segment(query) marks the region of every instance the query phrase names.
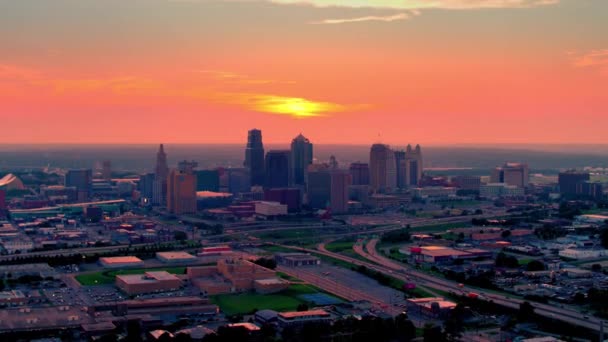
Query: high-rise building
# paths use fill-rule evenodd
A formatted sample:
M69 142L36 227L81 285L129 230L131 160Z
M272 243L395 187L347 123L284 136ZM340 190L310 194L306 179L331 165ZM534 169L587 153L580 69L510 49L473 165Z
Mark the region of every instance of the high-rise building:
M336 157L333 155L331 155L329 161L329 168L332 170L337 170L339 168L339 164Z
M349 192L349 188L352 183L352 177L348 171L344 170L331 170L331 183L330 206L331 212L336 214L348 212Z
M197 191L209 191L218 192L220 188L220 177L219 170L199 170L195 172L197 177Z
M313 156L313 144L300 133L297 137L292 140L291 147L291 178L294 185L301 186L305 186L305 174L308 166L312 164Z
M370 154L370 161L369 165L370 169L370 184L372 191L380 193L392 192L397 187L396 166L395 155L388 145L380 144L375 144L371 147Z
M264 192L264 201L277 202L287 206L289 212L298 212L301 208L301 193L299 188L275 188L273 189L266 189Z
M481 184L481 176L463 175L459 175L461 176L457 176L450 178L454 186L460 189L465 190L479 191Z
M289 150L272 150L266 153L265 163L266 179L265 186L268 188L284 188L289 186L290 182L290 169L291 171L290 163L291 159Z
M588 182L590 179L590 174L587 172L578 172L573 170L571 171L563 172L559 173L558 178L559 190L561 195L566 196L577 196L577 189L581 183Z
M604 188L602 183L596 182L586 181L577 184L576 194L584 198L602 199L604 196Z
M491 171L490 182L493 183L504 183L508 185L515 186L522 188L527 187L529 182L529 172L528 165L523 163L512 163L508 162L510 163L506 163L501 167L497 167Z
M102 162L102 178L107 181L110 181L112 177L111 161L107 160Z
M142 200L147 204L151 203L153 195L154 188L155 174L153 173L147 173L140 176L138 184L138 189L140 193Z
M310 207L316 209L325 209L329 207L331 195L331 175L329 171L329 166L326 164L313 164L308 167L307 176L307 183L306 181L307 188L306 192L307 202Z
M264 185L265 179L265 161L264 148L262 140L262 132L257 129L253 129L248 132L248 140L245 153L245 159L244 166L249 170L251 186L257 186Z
M7 208L6 201L6 194L5 190L1 189L0 190L0 210L4 210Z
M405 153L402 160L397 164L400 170L399 174L402 178L400 183L407 187L418 186L422 179L423 171L423 160L422 153L420 145L416 145L414 149L409 144L406 149Z
M233 194L245 193L250 191L251 187L249 171L245 168L231 168L225 170L227 181L227 191Z
M350 164L349 170L352 177L352 185L370 185L370 175L369 164L365 163L356 162Z
M397 180L397 188L402 189L406 189L409 185L407 179L409 175L408 172L408 166L409 168L408 162L406 158L406 151L395 151L396 174Z
M152 203L155 205L162 205L166 203L167 193L167 182L169 171L167 161L167 156L164 150L164 146L165 145L161 144L157 153L156 163L155 170L155 178L153 190L153 194Z
M197 199L196 194L197 182L197 178L194 173L194 169L198 164L195 162L181 161L177 170L176 168L170 172L167 183L167 207L170 212L177 215L192 213L196 213L197 207Z
M93 174L91 169L79 169L77 170L69 170L65 177L65 187L75 187L77 191L77 202L88 202L92 189L92 182Z

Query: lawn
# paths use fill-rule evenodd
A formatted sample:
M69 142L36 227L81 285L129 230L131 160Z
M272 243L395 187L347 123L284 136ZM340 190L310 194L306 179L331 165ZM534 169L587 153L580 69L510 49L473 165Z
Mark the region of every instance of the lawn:
M252 313L256 310L261 310L268 309L278 311L293 311L297 309L298 305L306 303L297 296L304 294L319 293L314 287L302 284L291 285L287 290L278 293L265 295L253 293L235 294L228 294L211 296L211 302L219 306L223 312L227 315L248 314Z
M344 251L352 251L354 243L353 241L336 241L334 242L329 243L325 246L327 250L328 250L335 253L340 253Z
M79 275L75 277L77 281L81 284L85 286L113 284L117 275L138 274L143 274L149 271L166 271L173 274L185 274L187 268L183 267L166 267L164 268L134 269L118 270L108 270L99 272L83 274Z

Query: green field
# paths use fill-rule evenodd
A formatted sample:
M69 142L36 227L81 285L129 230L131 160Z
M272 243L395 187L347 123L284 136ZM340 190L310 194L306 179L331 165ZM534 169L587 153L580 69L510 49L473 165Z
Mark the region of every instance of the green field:
M300 295L320 292L312 286L300 284L292 285L286 290L279 293L266 295L253 293L233 294L227 294L211 296L211 302L219 306L226 315L249 314L257 310L261 310L268 309L278 311L289 311L296 310L299 304L304 304L306 303L297 297Z
M149 271L166 271L173 274L185 274L187 268L183 267L166 267L164 268L133 269L121 270L108 270L99 272L83 274L79 275L75 277L77 281L81 284L86 286L113 284L117 275L138 274L143 274Z
M352 251L354 243L353 241L335 241L325 245L326 249L332 252L336 253L340 253L346 251Z

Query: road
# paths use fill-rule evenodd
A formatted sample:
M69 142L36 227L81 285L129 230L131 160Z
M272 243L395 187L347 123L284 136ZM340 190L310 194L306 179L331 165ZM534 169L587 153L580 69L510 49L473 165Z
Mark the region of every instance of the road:
M458 293L467 292L475 292L483 299L491 300L495 303L509 308L518 309L523 300L516 299L475 288L466 287L462 288L458 286L458 283L429 275L425 273L409 269L390 260L376 254L372 256L368 253L364 253L363 256L377 262L383 260L378 265L324 250L316 250L291 246L283 246L285 247L299 250L304 252L320 254L329 257L347 262L356 265L360 265L406 282L415 282L423 286L441 291ZM531 303L534 307L537 314L553 319L565 322L590 329L590 330L599 331L600 320L593 317L587 318L580 313L569 309L558 308L548 305L537 303ZM374 247L367 250L369 251L375 251L375 243L366 247Z
M477 293L484 297L502 305L513 308L519 308L519 306L524 300L517 299L476 288L464 287L460 288L458 283L437 277L418 271L389 259L383 256L378 253L376 247L379 239L370 239L366 246L366 251L360 249L355 251L366 258L394 271L401 272L408 274L411 279L426 282L426 286L459 293L463 291L467 293L472 292ZM594 330L599 330L600 320L591 317L585 319L585 315L573 310L564 308L560 308L545 304L539 303L531 303L535 308L536 313L546 317L570 323Z

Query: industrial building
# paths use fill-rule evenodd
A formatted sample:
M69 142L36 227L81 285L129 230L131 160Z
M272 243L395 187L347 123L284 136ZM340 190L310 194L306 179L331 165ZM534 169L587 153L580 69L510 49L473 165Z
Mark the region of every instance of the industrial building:
M179 263L196 262L198 259L194 256L188 253L179 251L173 252L156 252L156 258L160 261L166 263Z
M140 259L136 257L132 256L122 256L120 257L103 257L98 260L99 264L105 268L117 269L124 268L129 268L144 267L144 262Z

